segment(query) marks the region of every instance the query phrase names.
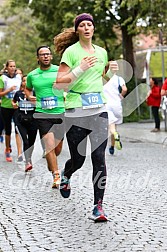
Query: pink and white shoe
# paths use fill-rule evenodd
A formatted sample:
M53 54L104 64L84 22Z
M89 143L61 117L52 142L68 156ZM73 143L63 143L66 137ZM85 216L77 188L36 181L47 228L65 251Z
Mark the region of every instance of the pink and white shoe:
M25 166L25 172L27 172L31 170L32 169L32 165L29 161Z

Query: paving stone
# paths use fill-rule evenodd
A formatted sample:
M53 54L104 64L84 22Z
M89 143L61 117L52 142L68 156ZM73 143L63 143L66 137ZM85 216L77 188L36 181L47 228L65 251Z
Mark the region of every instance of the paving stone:
M159 252L167 251L167 229L166 216L167 194L167 179L166 166L167 160L166 149L162 147L160 139L156 142L147 140L146 130L144 127L141 141L131 141L129 137L129 130L121 131L121 138L123 142L123 148L120 152L116 150L114 156L109 155L106 150L106 161L108 173L108 178L106 190L104 198L104 207L111 220L107 223L99 223L95 224L87 218L92 214L93 204L92 169L89 142L88 145L88 155L83 166L72 178L71 183L72 191L69 199L63 199L58 190L51 190L52 176L48 171L46 165L46 160L42 158L42 149L39 143L35 146L33 158L34 166L33 170L25 175L24 170L24 166L19 166L4 161L4 145L0 145L0 158L1 162L0 175L1 179L0 188L0 249L4 252L40 252L44 251L55 252L125 252ZM62 153L58 158L59 166L63 169L65 161L69 158L67 143L65 138L65 141ZM12 139L13 150L12 154L15 159L17 155L14 143L14 133ZM136 134L132 137L140 138L141 131L136 129ZM160 134L162 140L163 131ZM125 136L124 132L128 132Z

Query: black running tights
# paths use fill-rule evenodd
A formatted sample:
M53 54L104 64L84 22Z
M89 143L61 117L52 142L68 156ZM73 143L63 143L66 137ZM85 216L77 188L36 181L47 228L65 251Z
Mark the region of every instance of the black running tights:
M66 130L66 135L71 157L65 164L65 168L64 175L70 178L72 174L80 168L81 168L84 162L86 157L86 153L87 137L89 136L91 147L91 157L93 168L93 173L92 178L94 189L94 204L97 204L99 200L103 200L104 193L105 189L107 172L106 174L105 154L105 150L107 145L108 129L108 116L107 112L103 112L103 113L85 117L81 118L82 117L76 118L67 118L67 116L65 120Z

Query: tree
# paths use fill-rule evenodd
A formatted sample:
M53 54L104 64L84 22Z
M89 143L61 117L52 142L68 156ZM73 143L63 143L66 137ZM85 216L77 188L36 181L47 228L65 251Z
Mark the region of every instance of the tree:
M88 1L82 1L70 0L54 0L56 1L48 0L43 1L37 0L32 2L28 6L32 9L33 13L31 14L38 19L37 29L39 30L41 40L42 39L48 41L48 43L53 44L53 40L54 36L61 32L64 27L70 27L74 26L73 21L76 15L83 12L93 13L96 25L96 32L93 40L107 49L110 58L118 58L122 52L119 50L120 46L120 41L116 40L117 38L114 31L113 32L111 21L106 18L106 12L96 9L95 1L90 0ZM27 6L27 0L12 0L12 6L16 6L21 3L25 6ZM117 46L117 51L115 50ZM115 53L118 52L118 54Z
M73 26L73 20L76 15L82 12L92 13L94 17L96 25L95 42L96 42L105 47L109 54L109 57L117 59L122 54L124 59L128 61L134 69L135 65L134 58L133 37L141 32L145 32L157 30L158 25L162 24L163 28L166 26L167 6L166 0L152 0L148 1L142 0L87 0L89 1L81 0L47 0L43 1L39 0L11 0L11 6L14 7L21 5L25 7L29 6L32 10L32 16L37 18L38 21L36 26L39 32L40 38L44 41L46 41L52 45L54 36L60 32L63 27L69 27ZM120 51L120 44L122 47L122 51ZM141 24L139 26L139 20Z
M142 31L143 31L143 27L137 25L140 19L147 26L147 30L150 29L154 30L160 22L163 23L166 18L166 10L167 4L166 0L153 0L149 1L141 0L95 0L91 0L87 1L83 0L78 1L76 0L54 0L56 1L48 0L43 1L37 0L13 0L12 3L15 6L21 3L26 6L28 5L33 11L33 16L37 17L39 21L37 27L40 33L40 37L45 40L48 40L51 44L53 41L53 37L60 32L63 27L69 27L73 25L73 20L76 14L83 12L93 13L96 25L96 31L95 40L105 47L108 52L110 57L115 58L120 55L120 41L121 42L123 58L129 62L134 67L135 65L133 51L133 37ZM118 47L119 53L116 55L117 49Z
M32 11L28 8L24 9L20 8L15 8L15 12L11 13L10 8L5 8L3 13L4 17L11 17L6 20L6 27L4 36L1 41L0 48L1 53L0 62L0 69L2 69L5 62L9 59L14 59L16 62L16 66L23 69L25 74L32 70L35 67L37 67L36 54L36 49L41 43L41 39L39 39L39 33L36 27L36 18L30 18Z

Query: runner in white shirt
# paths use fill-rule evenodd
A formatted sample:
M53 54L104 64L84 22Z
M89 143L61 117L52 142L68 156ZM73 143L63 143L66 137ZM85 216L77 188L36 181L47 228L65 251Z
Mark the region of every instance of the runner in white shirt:
M123 78L115 74L111 77L111 78L104 86L104 92L107 99L107 103L106 105L108 113L109 121L109 134L111 134L111 145L109 149L110 154L113 155L114 153L114 146L119 150L123 149L122 148L122 144L120 140L120 136L117 131L116 126L117 125L122 123L123 121L122 108L122 100L127 91L127 88L125 82Z

